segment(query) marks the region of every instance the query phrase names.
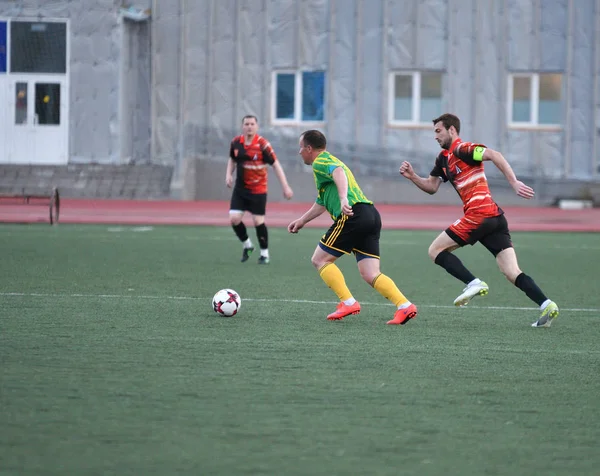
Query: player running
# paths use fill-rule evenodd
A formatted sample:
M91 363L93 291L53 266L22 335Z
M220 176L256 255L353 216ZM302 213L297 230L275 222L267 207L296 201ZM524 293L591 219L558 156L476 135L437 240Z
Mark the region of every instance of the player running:
M382 225L379 212L370 200L365 196L348 167L341 161L326 150L326 138L319 130L308 130L301 135L299 141L299 153L306 165L311 165L317 190L317 199L310 209L299 218L291 222L288 226L289 233L296 233L308 223L327 211L335 222L322 237L313 254L311 261L322 279L335 293L340 300L335 311L327 316L327 320L340 320L349 315L360 313L361 307L347 287L343 274L335 263L337 259L345 254L354 253L361 277L378 292L396 306L394 317L386 324L403 325L418 314L417 307L404 296L392 279L380 271L380 234Z
M433 120L435 139L442 149L428 178L417 176L409 162L404 161L399 168L400 174L411 181L420 189L430 194L436 193L442 181L451 183L463 202L464 216L452 224L431 243L428 252L430 258L454 277L466 284L464 290L454 301L455 306L466 306L473 297L488 295L488 285L474 276L452 252L460 247L479 242L495 256L498 266L507 279L522 291L541 308L541 316L531 327L550 327L552 322L559 314L559 307L544 294L531 277L520 271L504 212L492 199L482 161L489 160L502 172L518 196L530 200L534 195L533 189L517 179L511 167L501 153L479 144L463 142L460 136L460 119L455 115L446 113Z

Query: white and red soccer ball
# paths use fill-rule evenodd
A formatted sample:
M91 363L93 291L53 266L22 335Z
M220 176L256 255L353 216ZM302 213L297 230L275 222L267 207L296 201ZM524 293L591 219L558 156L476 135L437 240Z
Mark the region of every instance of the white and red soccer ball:
M214 295L212 303L214 311L218 314L225 317L231 317L237 314L241 306L241 299L238 293L231 289L226 288L220 290Z

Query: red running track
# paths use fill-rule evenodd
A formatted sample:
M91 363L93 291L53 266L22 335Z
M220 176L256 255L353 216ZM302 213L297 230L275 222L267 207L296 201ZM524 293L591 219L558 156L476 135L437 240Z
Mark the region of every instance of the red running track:
M143 225L228 225L228 201L162 201L61 199L60 223L81 224ZM566 232L573 231L600 232L600 209L566 210L548 207L541 208L527 207L503 207L509 222L510 229L514 231L549 231ZM461 206L395 205L377 204L386 229L407 229L442 230L462 216ZM0 222L19 223L31 223L48 222L48 206L0 203ZM275 227L285 227L289 222L298 217L311 206L311 203L274 203L268 203L267 214L267 225ZM328 227L331 223L330 218L325 214L312 222L307 226Z

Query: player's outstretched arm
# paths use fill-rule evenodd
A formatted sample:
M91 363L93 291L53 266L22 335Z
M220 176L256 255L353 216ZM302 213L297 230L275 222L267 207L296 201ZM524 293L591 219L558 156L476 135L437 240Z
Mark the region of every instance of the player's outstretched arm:
M231 188L233 184L233 173L235 169L235 162L230 158L229 157L226 172L226 187Z
M483 154L483 160L490 160L503 174L517 195L526 199L530 199L534 197L535 193L531 187L518 180L511 166L501 153L492 149L486 148Z
M309 222L318 217L326 211L325 207L315 202L310 209L306 212L299 218L295 220L288 225L288 233L297 233L302 228Z
M431 195L435 194L438 190L440 186L441 182L440 178L431 175L427 178L423 178L416 174L412 166L408 161L404 161L401 165L399 169L399 173L406 178L415 184L418 188L427 193Z
M275 172L282 187L283 191L284 198L288 200L292 198L293 192L287 181L287 179L282 167L278 160L273 163L273 168Z

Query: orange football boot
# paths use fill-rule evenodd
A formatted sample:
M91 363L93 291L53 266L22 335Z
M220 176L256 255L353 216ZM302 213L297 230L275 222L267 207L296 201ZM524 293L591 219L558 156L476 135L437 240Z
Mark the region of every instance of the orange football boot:
M393 319L387 322L387 324L394 325L403 325L407 323L411 319L415 318L418 313L417 307L413 303L407 307L402 309L398 309L395 313Z
M336 311L328 315L327 318L329 320L341 320L345 317L349 315L358 314L360 313L361 307L358 301L351 305L347 305L341 302L336 306Z

